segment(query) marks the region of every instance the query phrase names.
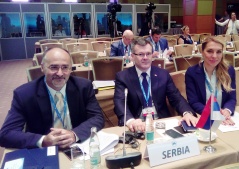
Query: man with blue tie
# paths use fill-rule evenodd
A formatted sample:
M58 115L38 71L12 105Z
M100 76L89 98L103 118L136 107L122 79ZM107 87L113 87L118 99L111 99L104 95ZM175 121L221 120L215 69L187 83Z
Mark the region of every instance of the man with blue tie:
M134 36L133 32L130 30L125 30L123 34L122 39L116 42L112 43L111 48L110 55L111 57L120 56L130 56L131 50L131 46L130 46L132 39L133 41Z
M158 27L154 27L156 28L151 29L151 36L148 38L146 39L148 40L152 43L154 52L153 53L153 57L156 58L160 56L160 54L162 54L166 48L168 51L166 55L170 56L172 53L173 52L169 50L167 39L166 39L162 37L161 36L161 31Z
M195 126L197 122L196 114L193 111L187 102L175 86L170 75L167 70L156 67L151 65L152 61L153 52L153 48L151 43L143 38L139 38L132 41L131 46L132 51L131 56L135 66L129 68L116 74L114 101L115 106L114 110L118 118L120 127L124 124L124 108L125 98L124 91L126 87L128 90L127 100L126 115L126 124L131 131L145 131L145 126L144 122L147 111L153 112L154 116L154 119L162 118L166 118L171 116L166 103L166 97L168 98L169 102L183 118L189 125L191 121L191 123Z

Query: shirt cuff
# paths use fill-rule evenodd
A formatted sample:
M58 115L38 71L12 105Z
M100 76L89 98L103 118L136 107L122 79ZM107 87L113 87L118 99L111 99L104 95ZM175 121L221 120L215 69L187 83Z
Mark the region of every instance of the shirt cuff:
M184 117L186 114L190 114L193 115L191 111L185 111L183 114Z
M70 130L74 135L75 137L76 142L80 140L79 139L77 135L76 135L74 131Z
M136 119L132 118L128 120L127 119L126 126L128 126L131 121L135 120Z
M226 108L224 109L227 110L228 110L230 114L231 116L232 114L232 113L230 109Z
M45 137L45 135L41 137L36 144L39 148L42 148L42 144L43 140Z

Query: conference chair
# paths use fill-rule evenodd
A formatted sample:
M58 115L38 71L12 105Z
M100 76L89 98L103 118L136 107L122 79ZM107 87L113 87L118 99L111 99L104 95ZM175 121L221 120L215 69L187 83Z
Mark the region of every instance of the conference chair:
M239 67L239 55L235 54L237 53L229 52L224 52L224 57L228 62L228 63L234 67Z
M122 37L115 37L115 39L114 37L112 41L118 41L122 39Z
M178 89L182 96L186 99L187 99L186 93L185 80L185 74L186 70L181 70L183 71L178 71L170 73L170 74L175 85ZM178 114L176 110L170 105L168 100L168 98L166 102L168 107L168 108L172 116L178 116Z
M83 43L75 42L77 43L72 43L66 44L66 51L67 49L69 53L75 52L88 50L88 43Z
M105 47L108 48L111 46L111 42L107 41L93 41L95 42L91 42L92 47L94 51L103 52L104 52Z
M238 41L239 40L239 36L237 35L232 35L232 40L234 41Z
M46 50L51 48L58 47L63 48L63 44L61 43L43 43L45 44L40 44L41 48L42 53L43 52L46 51Z
M115 57L112 57L108 58L102 58L92 59L91 61L93 73L94 80L115 80L115 77L116 73L123 70L123 66L124 62L123 58Z
M239 51L239 40L235 41L233 41L233 45L235 49L235 51Z
M111 42L112 40L112 38L110 37L99 37L94 39L97 41L107 41Z
M164 69L165 69L165 59L163 58L154 58L152 61L152 66L156 66L161 68Z
M239 67L237 67L235 68L236 82L236 92L237 104L235 105L239 106L239 89L238 91L239 85Z
M80 64L84 63L84 59L85 55L87 55L89 60L97 58L99 54L99 52L95 51L77 51L79 52L74 52L70 53L71 55L72 63L75 64Z
M232 37L231 35L226 34L222 34L217 36L218 37L225 37L226 38L226 42L230 42Z
M192 55L192 52L194 48L194 45L192 44L182 44L178 45L175 45L174 48L175 56L179 56Z
M167 38L168 44L169 47L175 47L173 46L177 45L177 39L175 38L169 38L168 40Z
M41 65L41 64L43 57L43 53L37 53L35 54L34 55L35 59L36 57L36 63L37 65Z
M106 48L106 57L109 57L110 55L111 48Z
M226 44L227 40L227 37L220 35L214 37L215 39L220 41L225 44Z
M78 43L88 43L88 50L93 50L91 43L91 42L95 41L95 38L79 38L78 41Z
M200 34L190 34L190 35L194 42L200 43Z
M173 58L176 71L187 70L188 67L193 66L200 63L200 62L202 58L201 56L178 56L180 57L175 57Z
M44 74L41 70L41 66L36 66L32 67L26 68L27 78L29 82L38 78L44 75Z
M59 42L63 44L63 48L67 50L66 45L72 43L77 43L77 39L73 38L62 38L64 39L59 39Z
M199 54L200 53L202 53L202 44L198 44L197 46Z
M39 40L40 45L41 44L48 43L58 43L58 40L56 39L41 39L43 40Z
M211 36L211 33L201 33L200 36L200 43L202 43L207 37Z

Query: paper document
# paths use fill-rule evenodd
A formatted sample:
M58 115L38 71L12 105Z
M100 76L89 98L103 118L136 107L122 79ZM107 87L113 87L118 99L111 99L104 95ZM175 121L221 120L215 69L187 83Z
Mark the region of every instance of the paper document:
M118 144L119 138L119 136L115 134L108 133L101 131L100 130L97 134L100 142L100 149L101 155L104 155L109 153L114 152L114 147ZM89 137L87 140L80 144L78 143L73 144L72 146L76 145L83 150L84 150L84 151L87 155L86 154L86 159L89 159L89 139L90 141Z
M24 158L20 158L18 159L9 161L5 163L4 168L5 169L23 169Z
M239 113L237 112L236 112L233 114L235 115L230 118L234 121L235 125L233 126L226 126L221 124L219 127L219 130L222 132L226 132L235 131L239 130Z
M110 81L93 81L92 83L95 89L96 88L107 87L111 86L115 86L115 82L112 80L108 80Z

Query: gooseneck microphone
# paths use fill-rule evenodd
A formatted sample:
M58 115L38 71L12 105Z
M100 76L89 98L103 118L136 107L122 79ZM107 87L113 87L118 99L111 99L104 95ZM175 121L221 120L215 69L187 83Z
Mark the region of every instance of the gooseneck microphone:
M109 156L105 158L106 162L106 166L111 169L117 169L131 167L133 169L135 165L136 166L140 164L142 156L141 152L136 152L128 153L128 154L126 153L125 144L125 134L126 126L125 128L126 122L126 112L127 98L128 90L126 87L124 91L125 95L125 101L124 124L124 132L123 137L124 135L123 142L123 154L121 155Z

